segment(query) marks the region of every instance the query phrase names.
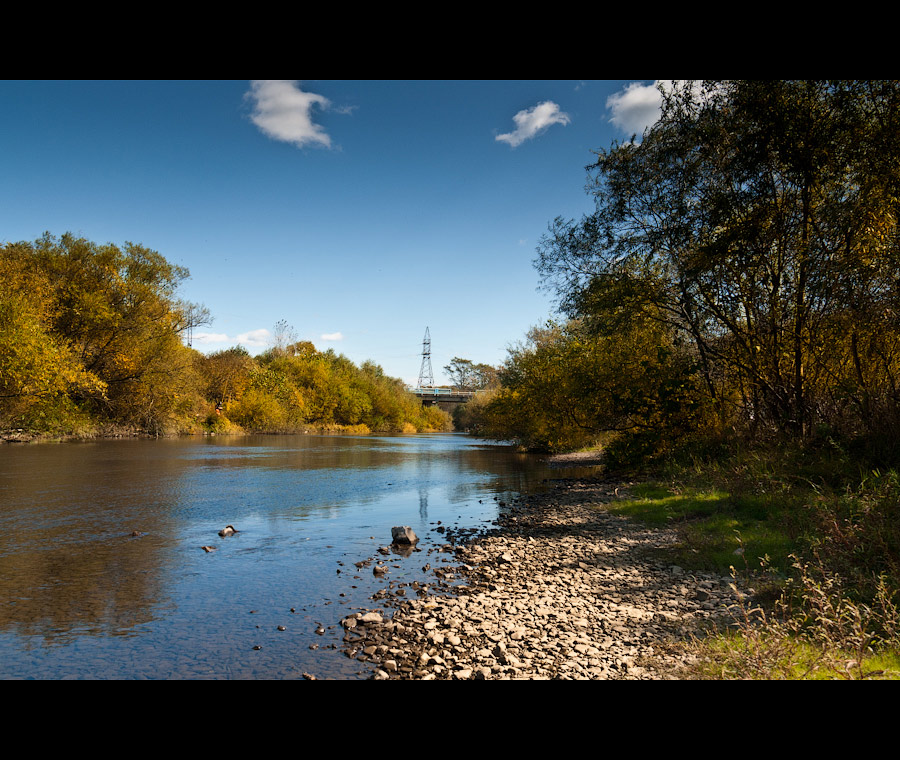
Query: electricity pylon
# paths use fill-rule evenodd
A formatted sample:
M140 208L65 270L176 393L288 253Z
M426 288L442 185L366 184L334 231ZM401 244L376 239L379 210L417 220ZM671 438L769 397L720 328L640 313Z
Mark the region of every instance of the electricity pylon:
M431 362L431 345L429 328L427 326L423 342L422 362L418 382L418 388L433 387L434 385L433 372Z

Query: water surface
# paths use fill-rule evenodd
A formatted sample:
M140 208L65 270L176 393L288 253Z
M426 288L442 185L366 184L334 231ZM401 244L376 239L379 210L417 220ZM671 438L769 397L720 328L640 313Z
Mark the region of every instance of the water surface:
M370 670L329 647L341 644L340 618L357 609L377 606L370 596L385 584L425 579L420 566L452 555L428 555L428 549L445 540L436 525L484 526L497 517L498 505L551 474L535 458L458 434L407 436L253 436L83 442L0 446L0 678L184 678L188 679L299 678L305 671L321 678L367 678ZM353 566L390 542L393 525L410 525L422 539L419 552L405 559L393 554L389 573L383 580ZM224 539L216 533L230 523L240 532Z

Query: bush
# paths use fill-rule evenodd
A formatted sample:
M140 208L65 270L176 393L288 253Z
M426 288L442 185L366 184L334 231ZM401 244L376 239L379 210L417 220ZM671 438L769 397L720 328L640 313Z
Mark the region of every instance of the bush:
M288 417L285 409L275 397L257 388L251 388L237 401L233 402L226 407L227 416L234 422L246 430L257 432L267 432L283 430L287 426Z

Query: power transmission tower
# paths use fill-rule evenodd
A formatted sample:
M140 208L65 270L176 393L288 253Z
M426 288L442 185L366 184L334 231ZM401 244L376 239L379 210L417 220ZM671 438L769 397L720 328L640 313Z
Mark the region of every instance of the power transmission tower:
M431 362L431 344L429 328L427 326L423 342L422 362L418 382L418 388L433 387L434 385L433 372Z

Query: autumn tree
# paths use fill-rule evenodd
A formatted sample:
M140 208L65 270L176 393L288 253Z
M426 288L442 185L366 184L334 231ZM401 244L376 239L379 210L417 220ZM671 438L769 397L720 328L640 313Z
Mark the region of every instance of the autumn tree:
M186 269L168 262L158 253L133 243L101 245L67 234L57 239L48 234L33 243L15 243L0 247L0 256L7 279L14 270L20 283L40 283L40 299L32 299L28 308L22 298L23 286L13 288L19 296L19 319L32 314L48 337L44 348L63 351L85 382L70 383L68 397L74 404L110 420L130 423L158 431L174 423L175 416L186 413L196 386L193 376L193 352L183 344L182 336L192 327L208 321L206 309L177 300L178 286L189 275Z
M205 397L220 405L241 398L249 383L251 372L256 363L247 350L241 346L231 348L199 357L200 372L205 384L203 389Z
M657 455L674 441L694 431L703 412L703 398L697 384L696 364L688 353L671 342L664 324L656 320L641 320L613 336L598 335L576 320L565 324L551 323L530 329L526 340L510 348L508 359L500 370L501 389L470 413L479 417L468 420L469 426L496 438L512 439L529 448L544 450L562 450L615 441L616 450L632 459Z
M15 247L0 248L0 280L3 284L0 294L0 428L25 426L52 429L72 424L70 394L104 394L106 384L93 373L85 371L72 348L65 340L50 331L50 316L51 293L47 280L38 272L23 272L14 256Z
M897 364L900 252L897 222L900 205L900 83L896 80L707 80L680 82L663 90L662 117L637 140L600 150L590 172L596 211L577 221L556 220L541 243L536 262L546 284L558 294L562 309L599 335L616 335L641 318L664 323L673 344L684 346L693 354L705 391L723 423L739 423L748 429L807 437L822 423L859 433L858 427L898 419Z

